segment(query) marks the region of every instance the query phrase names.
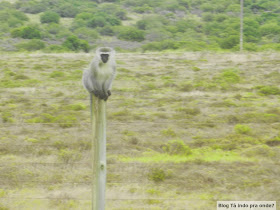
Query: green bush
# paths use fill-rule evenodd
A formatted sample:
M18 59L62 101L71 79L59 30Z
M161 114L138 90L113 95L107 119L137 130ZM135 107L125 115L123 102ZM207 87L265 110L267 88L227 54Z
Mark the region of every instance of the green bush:
M85 52L89 52L90 48L88 41L84 40L80 40L80 49L84 51Z
M153 8L149 6L146 4L142 5L144 6L135 7L133 10L134 12L142 14L144 13L148 13L153 11Z
M98 17L94 17L88 22L87 26L93 28L100 27L104 27L107 23L107 22L105 18L101 16L96 16Z
M193 85L189 82L181 82L183 83L179 83L178 89L181 91L185 92L189 92L193 90L194 89Z
M226 38L222 39L222 40L220 44L221 48L226 49L231 49L238 45L239 43L239 36L235 35L231 35Z
M120 10L116 12L115 15L115 16L121 20L127 20L128 19L127 16L127 12L124 10Z
M258 93L262 95L280 95L280 88L279 88L276 86L257 86L256 88L258 89Z
M195 116L200 114L201 112L199 108L198 107L192 108L185 107L181 107L175 110L181 113L179 114L191 115Z
M50 74L50 78L64 77L65 73L60 71L54 71Z
M234 69L225 69L218 77L217 79L219 83L235 84L240 82L240 77L238 73L238 70Z
M145 39L144 37L144 33L143 31L131 26L126 26L128 27L121 27L121 28L118 32L117 37L122 40L133 41L137 41L139 42L144 40Z
M73 36L70 36L64 41L63 46L68 49L73 51L77 51L82 50L85 52L89 52L89 45L87 41L85 40L80 40L77 36L71 35Z
M18 44L14 45L19 49L23 49L29 51L34 51L41 50L45 48L45 43L43 41L35 39L25 42L22 42Z
M1 115L3 123L14 123L15 121L13 118L13 114L10 112L4 112L2 111Z
M72 150L68 149L61 149L58 155L58 158L62 161L67 164L73 162L80 160L82 158L81 154L77 151Z
M60 45L50 45L46 48L45 48L44 52L63 52L69 50L64 47Z
M153 42L143 45L142 48L144 51L159 51L169 49L174 49L172 50L178 49L182 46L181 43L181 42L170 40L164 40L160 42Z
M72 104L67 106L66 108L71 110L78 111L85 110L86 109L86 105L82 103L75 103L77 104Z
M258 145L245 149L242 153L242 154L248 157L265 157L269 158L270 157L274 157L275 155L275 151L273 151L273 149L266 145Z
M114 35L114 31L112 27L107 25L107 26L104 27L100 29L100 34L102 35L109 36L113 36Z
M81 39L87 40L90 41L95 40L99 38L99 34L96 30L89 28L85 27L82 27L78 28L74 31L75 35L76 35ZM107 27L105 25L105 27L101 29L101 30Z
M189 146L185 145L185 143L181 140L172 140L162 146L163 151L171 155L178 155L187 156L191 154L192 152Z
M24 21L28 21L30 19L24 13L13 9L8 9L0 11L0 18L1 22L6 23L7 23L9 27L17 27L23 25Z
M79 9L72 4L70 3L66 3L61 5L57 7L55 7L53 8L55 12L56 12L62 17L68 17L73 18L79 13Z
M57 34L62 30L63 30L62 26L58 25L60 24L55 23L51 23L46 25L45 24L45 28L47 31L48 32L51 34Z
M48 12L44 12L40 17L40 22L43 23L59 23L60 17L56 12L50 11L46 11Z
M121 25L121 20L118 18L112 15L109 15L103 12L99 12L92 16L91 14L91 18L87 22L87 26L93 28L99 27L103 27L107 25L115 26L120 25ZM86 14L82 15L84 16L80 16L80 18L83 18Z
M17 28L13 30L12 29L11 35L13 38L18 37L26 39L40 39L41 37L41 33L39 29L37 27L33 26L22 26L24 27Z
M148 175L148 179L153 181L156 182L161 182L165 180L167 176L167 175L163 169L157 168L155 168L151 170Z
M167 128L169 129L165 129L161 131L161 134L168 137L175 137L176 135L175 131L171 128Z
M236 124L238 125L235 125L234 129L237 134L250 134L252 130L251 129L248 125Z
M16 3L16 7L22 11L26 13L36 14L44 11L47 9L47 5L43 3L45 2L43 1L37 1L32 0L28 1L17 1Z

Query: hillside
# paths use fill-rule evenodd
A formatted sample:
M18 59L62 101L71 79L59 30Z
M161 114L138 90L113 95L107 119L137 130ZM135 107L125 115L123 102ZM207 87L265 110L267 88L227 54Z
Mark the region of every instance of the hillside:
M239 49L239 13L240 9L239 0L138 0L106 0L102 1L82 0L27 0L23 1L1 1L0 6L0 32L1 39L0 46L3 51L35 51L40 50L46 52L83 51L87 52L98 45L107 45L115 47L119 50L148 51L175 50L199 51L203 50L220 51L235 51ZM276 0L245 0L244 17L244 31L245 51L280 50L280 2Z
M107 183L107 209L113 210L138 209L184 209L215 210L217 200L257 200L277 201L278 209L280 201L279 163L280 157L280 117L279 98L280 92L279 53L235 54L200 53L159 54L145 54L117 53L118 75L114 83L112 94L107 106L108 125L107 139L108 174ZM0 151L0 209L43 210L90 209L91 203L91 147L89 103L88 95L81 85L82 68L86 68L91 59L90 54L37 54L6 54L1 56L0 87L1 136Z

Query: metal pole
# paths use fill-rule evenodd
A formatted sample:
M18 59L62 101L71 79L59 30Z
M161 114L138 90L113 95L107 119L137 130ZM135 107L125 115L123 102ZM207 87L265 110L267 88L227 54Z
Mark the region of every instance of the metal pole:
M240 0L240 51L243 51L243 14L244 0Z
M98 98L91 96L91 102L92 106L91 109L92 127L92 132L93 136L92 141L93 164L92 166L93 170L92 191L92 210L105 210L105 199L106 177L106 102Z

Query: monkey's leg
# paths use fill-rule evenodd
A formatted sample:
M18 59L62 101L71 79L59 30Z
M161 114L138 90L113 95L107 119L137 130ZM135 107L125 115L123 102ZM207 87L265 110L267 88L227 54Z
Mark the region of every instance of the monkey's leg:
M100 95L98 90L94 90L90 93L92 93L96 96L94 97L99 97L99 95Z
M109 90L107 91L108 97L111 96L111 91Z
M103 93L100 94L100 98L105 100L105 102L108 98L108 96L107 92L103 91L100 91Z

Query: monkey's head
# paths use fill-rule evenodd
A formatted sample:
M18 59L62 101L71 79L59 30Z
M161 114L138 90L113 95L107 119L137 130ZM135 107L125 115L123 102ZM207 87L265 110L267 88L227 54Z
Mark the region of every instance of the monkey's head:
M113 48L107 47L100 47L102 48L98 48L96 51L97 56L98 56L103 63L107 63L109 60L114 59L114 56L115 52Z
M107 62L109 58L109 54L102 53L100 56L101 56L101 59L103 63L106 63Z

